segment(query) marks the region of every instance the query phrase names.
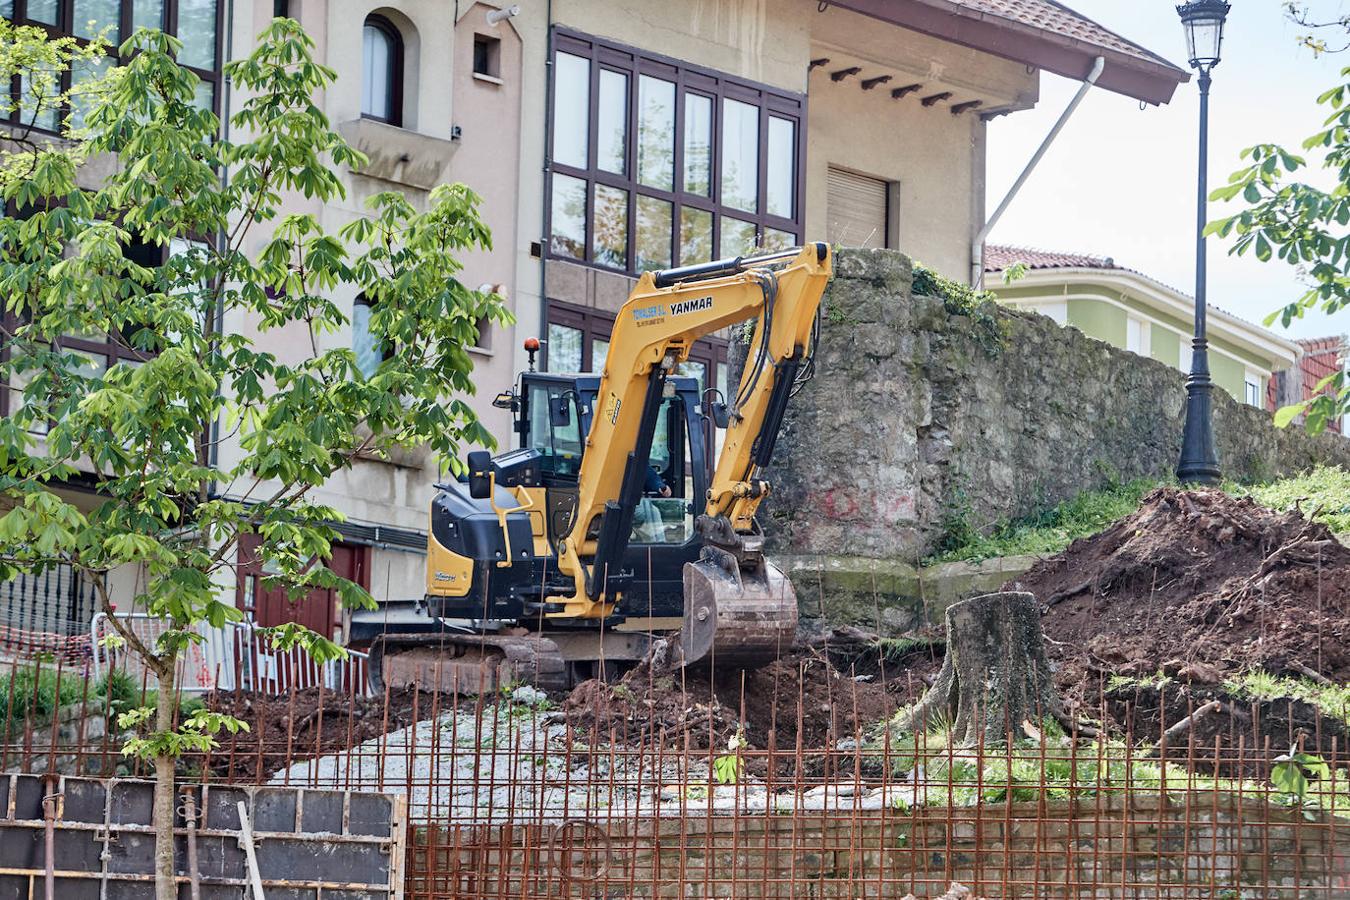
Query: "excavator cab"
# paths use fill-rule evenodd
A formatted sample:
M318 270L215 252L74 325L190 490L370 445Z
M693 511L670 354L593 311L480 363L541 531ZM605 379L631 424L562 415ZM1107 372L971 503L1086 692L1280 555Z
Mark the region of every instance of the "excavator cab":
M569 532L577 503L578 482L600 382L599 375L531 372L522 373L517 390L499 395L496 405L513 410L514 448L497 456L470 454L468 481L441 484L432 505L427 591L429 614L446 619L531 619L557 611L543 600L547 591L564 586L557 569L556 543ZM622 610L609 618L610 627L679 629L683 613L683 566L699 558L702 543L693 526L708 489L711 467L699 381L691 377L668 378L657 416L642 497L637 503L622 566L610 581L627 597ZM466 545L464 535L472 530L471 519L484 531L478 544ZM470 578L457 575L477 567ZM505 510L503 529L497 510Z

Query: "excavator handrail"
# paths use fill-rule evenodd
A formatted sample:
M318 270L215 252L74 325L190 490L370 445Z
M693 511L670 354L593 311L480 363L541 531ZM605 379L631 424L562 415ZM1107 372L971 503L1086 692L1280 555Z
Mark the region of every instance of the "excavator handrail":
M707 279L738 273L750 268L766 265L776 261L792 259L799 255L802 248L796 247L788 249L749 257L741 256L653 272L654 287L661 288L670 287L683 282ZM823 242L814 242L817 252L817 260L823 263L828 251L827 245Z

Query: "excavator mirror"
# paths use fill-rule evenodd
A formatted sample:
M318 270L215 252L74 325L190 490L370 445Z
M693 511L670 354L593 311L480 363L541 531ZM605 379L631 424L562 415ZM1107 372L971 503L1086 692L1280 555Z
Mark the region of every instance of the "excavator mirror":
M715 401L709 405L712 418L716 427L720 429L726 429L729 425L729 409L726 403Z
M517 395L512 391L503 391L496 395L492 402L492 407L500 409L507 409L513 411L518 410Z
M561 428L568 427L571 423L570 405L571 397L568 393L556 396L550 396L548 400L550 425L554 428Z
M491 455L488 450L470 451L467 457L468 469L468 479L470 496L475 499L488 499L491 494L491 481L490 477L491 461Z

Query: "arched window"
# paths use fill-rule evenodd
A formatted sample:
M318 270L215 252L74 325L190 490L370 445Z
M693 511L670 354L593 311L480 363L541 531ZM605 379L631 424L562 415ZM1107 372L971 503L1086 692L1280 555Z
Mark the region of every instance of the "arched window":
M366 18L363 31L363 83L362 116L401 126L402 100L403 45L400 33L387 18L373 14Z

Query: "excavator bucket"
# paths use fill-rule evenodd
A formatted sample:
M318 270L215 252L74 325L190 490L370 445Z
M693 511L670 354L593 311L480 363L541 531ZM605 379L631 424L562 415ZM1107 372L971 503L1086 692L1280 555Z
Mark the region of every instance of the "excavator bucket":
M706 658L714 665L747 668L765 664L785 653L794 641L798 620L796 594L788 578L776 567L764 560L754 569L741 569L729 555L714 553L692 563L686 563L683 572L685 613L681 634L682 664L686 666Z

